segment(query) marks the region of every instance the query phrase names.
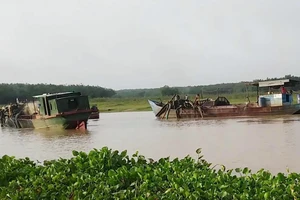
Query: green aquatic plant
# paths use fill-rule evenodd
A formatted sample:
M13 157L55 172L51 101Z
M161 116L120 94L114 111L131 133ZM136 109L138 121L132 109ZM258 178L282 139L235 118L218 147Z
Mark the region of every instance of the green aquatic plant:
M263 169L253 174L248 168L227 169L222 165L213 166L205 160L201 154L201 149L197 149L198 159L196 160L188 156L182 159L178 159L162 158L156 161L144 157L137 152L129 157L126 150L121 152L105 147L101 149L94 149L88 153L83 152L73 151L73 157L69 159L61 159L46 161L41 165L36 164L28 158L22 159L18 159L5 155L0 160L0 199L300 199L300 183L299 185L300 174L296 173L289 173L285 174L281 173L274 175Z

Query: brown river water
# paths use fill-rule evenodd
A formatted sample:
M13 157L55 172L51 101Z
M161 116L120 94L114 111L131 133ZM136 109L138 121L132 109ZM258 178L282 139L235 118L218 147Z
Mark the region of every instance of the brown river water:
M25 129L21 130L8 128L0 128L0 156L7 155L19 157L28 157L34 161L38 160L40 161L60 158L58 157L68 158L72 156L72 150L83 151L87 152L95 148L101 148L104 146L121 151L126 149L130 156L137 151L147 158L158 159L162 157L178 158L182 158L188 155L196 158L196 148L202 148L202 153L207 161L216 164L224 164L227 168L248 167L254 171L264 168L274 173L281 172L286 172L287 168L291 171L300 173L300 162L299 158L300 154L300 116L284 117L247 118L204 120L168 121L157 120L152 112L125 112L123 113L100 113L100 120L90 120L88 126L88 131L69 131L48 129L40 130Z

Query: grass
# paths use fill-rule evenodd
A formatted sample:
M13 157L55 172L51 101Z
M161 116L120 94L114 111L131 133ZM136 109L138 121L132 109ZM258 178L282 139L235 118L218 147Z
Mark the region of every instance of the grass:
M146 98L97 98L95 99L91 99L90 102L91 105L97 105L97 106L101 113L102 112L120 112L139 111L150 111L151 109Z

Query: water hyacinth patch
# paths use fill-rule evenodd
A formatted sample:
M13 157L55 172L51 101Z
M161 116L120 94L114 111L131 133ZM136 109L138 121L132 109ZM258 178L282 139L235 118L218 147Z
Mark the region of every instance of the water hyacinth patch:
M272 175L270 172L263 170L253 173L248 168L240 169L226 169L224 165L217 168L204 160L201 154L201 149L197 149L198 159L196 160L188 156L182 159L176 159L162 158L157 161L150 159L145 159L145 157L137 153L129 157L126 151L121 152L105 147L99 150L95 149L88 153L73 151L73 157L69 159L60 159L48 161L44 161L43 165L38 165L28 158L22 159L18 159L5 155L0 160L0 198L3 199L300 199L300 183L299 185L300 174L294 173Z

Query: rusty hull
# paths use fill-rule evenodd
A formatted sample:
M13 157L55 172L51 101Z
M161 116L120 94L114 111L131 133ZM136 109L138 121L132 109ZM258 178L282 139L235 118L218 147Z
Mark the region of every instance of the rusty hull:
M256 104L252 104L248 105L244 104L240 105L239 104L235 105L215 106L202 107L203 118L226 117L245 117L250 116L248 117L275 115L287 115L300 114L300 104L280 106L264 107L260 107ZM177 111L177 114L175 109L171 109L168 116L169 119L174 118L202 118L202 117L198 109L186 109L182 108ZM166 118L166 115L162 115L157 118Z

